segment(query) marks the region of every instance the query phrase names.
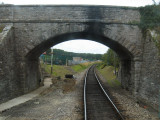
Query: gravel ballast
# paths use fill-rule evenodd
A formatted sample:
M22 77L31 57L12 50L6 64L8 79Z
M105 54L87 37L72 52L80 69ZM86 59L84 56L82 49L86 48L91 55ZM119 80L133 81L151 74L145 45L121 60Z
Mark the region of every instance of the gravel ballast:
M100 74L101 73L97 71L99 77L103 84L109 91L111 95L115 98L117 103L118 103L118 107L124 112L121 113L125 116L126 120L159 120L158 117L158 112L152 108L141 103L141 104L137 102L133 96L133 95L130 94L130 92L123 89L119 86L120 87L115 86L117 87L110 87L107 82L107 80Z

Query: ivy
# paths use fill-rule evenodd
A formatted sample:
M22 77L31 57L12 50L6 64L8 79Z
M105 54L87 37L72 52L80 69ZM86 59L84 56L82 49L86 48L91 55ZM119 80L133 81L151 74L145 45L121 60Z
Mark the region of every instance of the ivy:
M139 26L142 30L153 29L157 27L158 26L160 26L160 5L153 5L149 6L141 7L139 9L141 16L141 20Z
M3 30L4 28L4 25L0 25L0 34Z
M154 33L156 34L152 36L152 40L155 44L158 49L159 53L160 56L160 34Z
M155 31L155 35L152 36L152 40L155 44L159 51L159 55L160 53L160 5L149 5L151 6L140 7L139 9L141 16L141 20L139 24L139 26L142 30L144 38L146 35L146 33L148 30Z

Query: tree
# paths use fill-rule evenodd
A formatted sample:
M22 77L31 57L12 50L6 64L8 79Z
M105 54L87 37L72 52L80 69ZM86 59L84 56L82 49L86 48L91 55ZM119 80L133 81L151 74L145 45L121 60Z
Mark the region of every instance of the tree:
M116 70L119 66L119 58L117 54L111 49L109 49L103 56L103 61L105 65L114 66L114 71L115 75L117 75L117 71Z
M119 67L119 60L118 56L112 49L108 49L108 51L104 54L102 58L104 63L107 65L112 66Z
M114 64L117 68L119 65L119 59L116 53L111 49L109 49L103 56L103 62L107 65L114 66Z
M93 61L96 60L102 60L102 54L93 54L83 53L79 53L67 52L63 50L57 49L53 49L53 63L56 64L60 64L65 65L66 63L66 59L68 60L72 60L74 56L75 57L81 57L85 60ZM50 59L51 55L51 49L48 49L46 52L47 63L51 63Z

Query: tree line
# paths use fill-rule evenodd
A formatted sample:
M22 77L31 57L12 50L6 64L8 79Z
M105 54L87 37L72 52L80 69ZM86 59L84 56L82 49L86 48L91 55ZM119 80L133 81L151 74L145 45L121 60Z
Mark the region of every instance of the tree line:
M94 61L98 60L102 60L102 56L104 55L100 54L96 54L86 53L81 53L67 52L63 50L57 49L53 49L53 64L61 65L65 65L66 64L66 60L72 60L74 56L75 57L80 57L84 59L85 60ZM39 57L44 61L48 63L51 63L51 49L49 49L44 53L46 54L43 54Z
M66 60L72 60L74 56L75 57L80 57L84 59L85 60L94 61L98 60L102 60L104 68L106 66L115 66L115 68L118 68L119 66L119 58L117 54L111 49L108 49L106 53L104 54L98 54L82 53L66 52L66 51L58 49L53 49L53 58L52 60L53 64L61 65L65 65L66 64ZM46 54L41 55L40 59L41 58L44 61L50 64L51 62L51 49L49 49L44 53Z

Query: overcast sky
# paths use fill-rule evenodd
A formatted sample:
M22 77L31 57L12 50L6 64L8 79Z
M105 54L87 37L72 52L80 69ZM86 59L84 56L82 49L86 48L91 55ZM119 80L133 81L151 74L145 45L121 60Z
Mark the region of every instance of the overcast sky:
M73 40L61 43L53 47L53 48L57 48L59 49L63 48L63 50L71 52L82 53L90 53L99 54L103 54L107 51L108 47L103 45L104 44L101 44L97 42L86 40L81 40L77 39L79 40Z
M149 5L153 4L153 1L151 0L0 0L0 2L2 2L6 4L24 5L35 4L48 4L52 5L61 4L73 4L78 5L76 4L89 5L106 5L123 6L131 6L135 7ZM102 54L106 52L108 48L108 47L96 42L80 40L73 41L72 39L72 41L68 41L57 45L52 48L62 49L66 51L72 52L83 53L98 53ZM158 3L159 0L154 0Z
M16 5L21 4L83 4L98 5L110 5L125 6L142 6L154 3L151 1L153 0L0 0L2 2L12 4L18 4ZM158 1L160 0L156 0L154 1Z

